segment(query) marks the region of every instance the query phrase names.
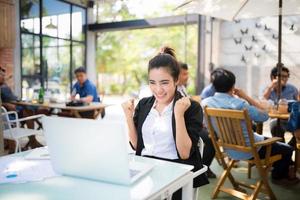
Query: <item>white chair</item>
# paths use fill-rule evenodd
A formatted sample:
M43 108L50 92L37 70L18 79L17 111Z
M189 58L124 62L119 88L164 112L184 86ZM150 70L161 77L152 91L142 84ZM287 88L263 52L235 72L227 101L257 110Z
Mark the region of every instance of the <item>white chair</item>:
M2 110L3 130L3 138L9 140L14 140L16 144L15 150L15 154L17 151L21 152L21 147L20 140L29 136L36 135L43 135L43 130L29 129L21 126L21 122L24 122L30 120L36 120L42 117L44 115L36 115L19 119L18 116L17 112L13 111L7 111L2 105L1 110ZM12 118L14 119L10 119L10 115Z
M203 158L203 153L205 144L204 144L203 140L199 137L198 146L201 157L202 160ZM206 172L208 168L206 165L203 165L203 168L194 173L194 178L198 176L204 172L202 171ZM194 188L193 191L194 195L193 193L193 200L197 200L199 195L198 190L198 188Z

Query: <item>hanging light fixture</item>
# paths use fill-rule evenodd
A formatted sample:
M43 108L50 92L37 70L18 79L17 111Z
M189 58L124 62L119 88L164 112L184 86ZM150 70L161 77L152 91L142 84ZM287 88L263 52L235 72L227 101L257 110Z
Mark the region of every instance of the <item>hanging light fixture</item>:
M57 26L53 24L52 19L51 17L50 19L50 23L47 25L46 26L47 29L57 29Z

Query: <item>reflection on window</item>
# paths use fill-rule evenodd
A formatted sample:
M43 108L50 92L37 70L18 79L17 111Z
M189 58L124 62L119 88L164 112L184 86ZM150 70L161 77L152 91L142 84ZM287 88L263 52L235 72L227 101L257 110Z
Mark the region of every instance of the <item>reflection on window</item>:
M47 72L45 76L46 77L45 84L46 88L50 90L53 93L67 93L69 89L70 58L70 42L62 40L54 39L47 37L43 37L43 43L44 67Z
M44 0L43 8L42 29L43 34L55 37L66 38L70 38L70 14L71 6L68 4L55 0Z
M76 69L77 67L84 66L84 62L85 48L83 44L75 42L73 42L73 69Z
M22 98L23 100L27 100L38 99L38 93L41 86L40 79L38 78L22 78Z
M159 17L176 15L185 14L183 9L176 9L176 7L184 2L184 0L116 0L112 2L110 1L97 1L96 10L98 18L98 22L112 22L128 20L148 18Z
M85 12L85 10L79 7L73 6L72 21L72 35L73 39L79 41L83 41L85 38L85 34L84 27L86 19Z
M39 75L40 73L40 50L39 37L32 35L26 34L22 34L22 74L25 75Z
M39 22L40 24L39 17L39 1L37 0L22 0L21 2L20 0L21 11L20 16L21 14L21 23L20 21L21 26L21 30L24 32L30 32L39 34L40 28Z
M70 76L71 70L76 67L85 65L85 31L84 26L86 22L86 9L74 5L63 1L55 0L20 0L21 19L20 23L21 39L21 54L22 90L22 95L28 97L32 97L35 90L43 86L51 91L53 95L64 96L68 93L71 87L72 78ZM42 16L40 16L39 10L43 11ZM40 33L40 21L42 30ZM74 54L72 58L71 52Z
M187 62L189 66L189 73L190 77L188 87L188 92L192 95L195 91L195 87L194 83L195 77L195 71L197 59L197 42L194 41L197 37L197 25L187 25L187 34L185 34L185 26L179 26L148 29L109 32L98 34L96 63L98 75L98 87L106 89L105 94L138 94L140 87L147 84L147 71L148 61L157 54L160 47L164 45L167 45L175 49L179 61ZM186 45L185 44L185 40L187 40Z

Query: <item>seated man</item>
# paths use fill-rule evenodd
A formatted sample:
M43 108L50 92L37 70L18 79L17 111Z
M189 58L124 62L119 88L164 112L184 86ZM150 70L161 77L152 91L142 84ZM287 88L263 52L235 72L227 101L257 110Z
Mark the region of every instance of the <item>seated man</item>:
M87 78L86 69L83 67L79 67L74 71L77 81L74 85L72 89L72 93L71 98L72 100L76 100L75 99L76 94L79 94L81 103L82 102L90 103L93 102L100 102L100 100L98 96L96 86Z
M179 62L180 72L178 80L177 90L181 93L182 96L189 96L186 89L189 77L188 66L186 63Z
M79 94L80 99L78 100L81 102L87 103L96 102L100 102L100 100L98 96L96 86L87 78L86 69L83 67L79 67L74 71L77 81L73 86L72 89L71 100L74 101L77 94ZM87 111L85 112L80 112L80 115L85 118L93 118L94 116L94 111ZM74 117L72 114L66 111L61 112L57 115L61 116L70 117Z
M221 69L223 68L218 68L214 70L213 70L210 75L210 84L205 87L202 91L200 95L201 99L202 100L209 97L214 95L215 93L216 92L214 87L212 83L213 82L215 73L220 69Z
M202 101L202 105L210 107L217 108L240 110L247 109L249 113L251 119L255 121L264 121L268 119L268 114L261 110L261 105L242 91L242 90L235 88L235 75L231 72L227 70L223 69L216 72L215 77L212 84L216 90L215 95L206 99ZM282 155L282 159L278 161L273 164L272 177L272 181L276 184L281 184L290 185L298 183L299 179L295 176L294 171L290 166L292 163L291 158L293 150L292 147L284 143L277 142L272 145L271 155L280 154ZM232 150L227 150L228 155L233 158L238 160L242 160L251 159L252 155L248 153L243 153ZM254 132L254 138L256 142L264 140L264 136L258 134ZM260 157L264 158L266 150L266 147L261 147L258 153L259 153ZM235 97L234 95L238 96L239 98ZM247 136L246 138L245 138L247 143Z
M281 97L282 99L291 100L297 100L298 96L298 91L296 87L291 84L287 83L290 74L289 73L289 69L285 67L282 67L281 78ZM272 100L273 102L277 102L278 98L277 94L278 84L278 71L277 67L274 67L271 71L270 75L271 81L270 85L266 87L263 93L263 97L267 100ZM286 132L287 128L286 129L287 121L285 120L280 120L280 125L278 128L277 124L277 120L275 119L271 121L270 126L271 134L274 136L283 137L285 132ZM292 146L296 145L295 144L295 139L294 137L290 140L289 144Z
M19 114L18 115L19 118L31 116L37 114L48 114L49 112L50 111L44 109L40 109L36 107L29 107L15 106L17 105L10 103L13 101L17 101L18 97L14 94L10 87L5 83L5 74L6 70L2 68L0 68L0 82L1 98L2 106L6 108L9 111L15 111ZM29 141L26 146L25 148L29 147L34 148L43 146L36 140L35 136L29 136ZM34 128L34 120L27 120L26 123L27 128L32 129ZM14 152L14 143L12 143L12 144L8 142L8 147L10 152Z
M208 132L204 127L199 134L199 135L203 141L205 145L204 144L203 155L203 164L209 167L206 173L206 174L208 178L216 178L216 176L214 172L210 169L210 166L214 158L215 154L215 150L212 143L211 138L210 140ZM177 89L181 94L183 96L189 96L186 89L189 77L188 69L188 65L185 63L179 62L180 72L178 82Z
M2 106L3 106L9 111L16 110L16 106L15 105L10 103L11 101L15 101L17 100L17 96L13 93L11 89L5 82L5 76L6 70L0 67L0 86L1 94Z

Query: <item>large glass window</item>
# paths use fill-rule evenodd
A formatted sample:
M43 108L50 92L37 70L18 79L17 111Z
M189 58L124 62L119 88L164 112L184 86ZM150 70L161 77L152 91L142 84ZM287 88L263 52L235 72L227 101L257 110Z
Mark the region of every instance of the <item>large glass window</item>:
M190 95L195 93L195 73L197 61L197 42L195 42L195 38L197 38L197 25L189 25L187 26L178 26L157 28L133 30L99 33L97 43L97 57L98 86L101 90L105 89L105 94L138 94L142 87L148 84L147 81L147 69L149 60L157 54L161 46L167 45L175 49L179 61L186 62L189 66L190 78L188 86L188 91Z
M79 66L85 66L85 55L86 29L84 28L86 23L86 9L64 1L54 0L22 0L20 3L21 17L20 15L21 45L21 56L22 86L24 92L26 89L35 90L42 86L54 93L58 93L64 95L70 91L72 80L72 70Z
M106 22L112 22L129 20L136 19L150 18L157 17L172 16L176 15L185 14L185 11L182 9L177 9L178 6L182 4L185 0L116 0L114 1L97 1L97 5L96 7L98 15L98 19L97 19L99 23Z
M21 31L24 32L36 33L37 35L40 31L40 17L39 19L40 13L40 4L39 0L21 0L20 3L21 8L20 12L21 11L20 15L21 19L20 26L21 24Z

